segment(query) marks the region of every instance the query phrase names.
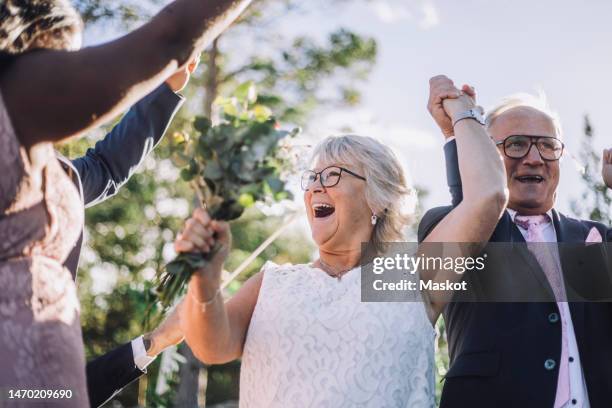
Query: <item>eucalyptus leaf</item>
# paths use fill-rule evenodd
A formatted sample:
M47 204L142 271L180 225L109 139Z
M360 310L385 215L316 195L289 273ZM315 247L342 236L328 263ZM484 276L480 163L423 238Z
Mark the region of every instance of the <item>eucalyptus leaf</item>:
M285 184L283 181L278 178L274 177L269 177L265 180L270 187L271 191L275 194L282 192L284 188Z
M206 134L208 131L212 126L210 119L203 117L199 116L201 117L196 117L194 121L194 128L202 134Z
M180 172L180 176L183 180L188 182L194 179L195 178L195 174L191 172L189 168L182 168Z
M253 81L247 81L237 87L234 93L235 97L237 98L239 102L244 103L250 104L254 103L257 99L257 91L255 85Z
M222 180L223 176L224 176L223 171L223 170L219 164L215 161L211 161L209 162L208 162L204 170L204 175L205 177L214 181Z
M244 211L244 207L239 203L235 201L226 201L212 214L214 219L221 219L229 221L236 219L240 217Z
M253 113L256 120L260 121L264 121L268 119L272 116L272 112L268 107L261 105L255 105L253 109Z
M191 174L195 177L200 171L200 164L193 158L192 158L189 163L189 170Z
M238 107L232 104L227 104L222 106L223 110L223 111L226 115L233 116L238 116Z
M293 199L293 195L291 192L287 191L280 191L274 195L274 200L276 201L289 200Z
M200 137L196 151L202 160L207 161L214 157L214 151L211 147L210 144L205 141L201 140L207 136L204 136L204 135Z
M253 195L244 193L246 194L241 194L238 201L240 205L246 208L252 206L255 202Z

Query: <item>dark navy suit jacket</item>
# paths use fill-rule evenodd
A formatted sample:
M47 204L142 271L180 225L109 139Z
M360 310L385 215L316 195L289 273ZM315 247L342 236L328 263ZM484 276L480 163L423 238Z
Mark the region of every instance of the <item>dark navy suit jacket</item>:
M167 85L163 84L132 107L107 136L87 151L85 156L71 161L58 155L60 161L67 172L72 175L73 180L81 192L85 207L93 206L116 194L120 187L126 182L161 139L175 114L183 103L183 98L172 91ZM130 342L129 342L86 364L89 399L92 406L96 407L101 405L131 382L143 374L135 365ZM83 233L64 264L71 272L75 281L83 238Z
M474 302L450 302L444 310L444 318L447 330L450 364L441 397L441 407L552 407L555 399L561 350L561 330L557 304L552 302L478 303ZM569 304L591 407L612 407L612 303L598 302L570 302ZM419 226L419 241L423 240L441 219L462 201L461 180L458 167L456 143L452 141L445 146L448 182L452 197L453 206L433 208L425 214ZM612 241L612 230L603 224L590 221L573 219L553 210L553 218L558 242L582 244L594 226L606 241ZM513 222L509 214L505 212L488 242L524 242L524 238ZM532 280L526 283L535 286L543 283L549 288L544 273L535 259L527 250L517 256L516 264L521 271L531 270ZM564 273L572 267L572 259L560 248L561 263ZM598 256L609 266L610 256L599 248ZM480 272L484 277L501 271L486 269ZM552 366L544 362L551 359L556 363ZM581 270L585 275L593 271ZM516 268L508 273L517 273Z

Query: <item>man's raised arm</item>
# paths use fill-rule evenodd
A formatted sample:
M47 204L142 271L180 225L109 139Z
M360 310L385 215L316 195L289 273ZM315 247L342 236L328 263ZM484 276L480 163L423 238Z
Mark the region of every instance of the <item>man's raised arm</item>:
M71 161L78 173L82 185L84 202L86 206L93 206L116 194L119 188L125 184L138 167L159 142L165 133L176 113L184 102L184 98L177 93L185 87L191 75L195 70L199 62L198 56L190 64L174 73L167 81L141 100L131 108L117 125L100 141L96 143L95 147L88 150L85 156Z
M131 108L117 125L101 140L82 157L71 161L79 174L83 189L83 195L85 206L91 206L97 204L116 194L118 190L129 178L162 138L175 114L183 103L183 98L175 93L167 84L163 84Z

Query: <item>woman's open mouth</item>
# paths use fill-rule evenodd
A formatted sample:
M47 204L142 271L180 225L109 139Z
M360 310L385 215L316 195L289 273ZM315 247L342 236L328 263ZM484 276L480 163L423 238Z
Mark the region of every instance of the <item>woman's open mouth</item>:
M318 204L313 204L314 217L317 218L324 218L329 216L335 212L335 207L329 204L323 203L316 203Z

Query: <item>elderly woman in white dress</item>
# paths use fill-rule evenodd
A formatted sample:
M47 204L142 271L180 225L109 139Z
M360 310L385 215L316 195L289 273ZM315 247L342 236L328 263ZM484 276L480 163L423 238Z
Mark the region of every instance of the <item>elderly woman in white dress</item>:
M361 303L361 277L359 269L362 242L371 242L376 249L384 242L400 241L409 215L402 212L402 204L409 192L405 176L397 159L389 148L369 137L341 136L325 138L314 150L312 170L305 172L302 181L305 207L313 238L320 257L310 264L295 265L266 263L260 272L250 278L232 298L225 303L219 290L221 270L231 245L230 231L227 224L213 220L201 209L196 210L175 243L177 251L209 251L215 241L223 245L208 266L192 277L182 312L181 325L188 343L197 357L208 364L218 364L241 358L240 403L241 407L430 407L435 405L434 366L434 324L444 306L428 295L425 302L387 303ZM474 121L462 120L455 127L456 138L461 138L460 164L466 175L482 172L479 181L465 179L463 203L451 212L455 222L441 222L434 237L445 236L460 243L475 237L461 234L474 230L467 222L477 220L479 206L495 204L495 196L489 200L481 198L473 186L477 182L488 195L487 184L503 180L503 167L493 144L480 125ZM472 100L455 89L451 82L444 106L451 119L473 107Z

